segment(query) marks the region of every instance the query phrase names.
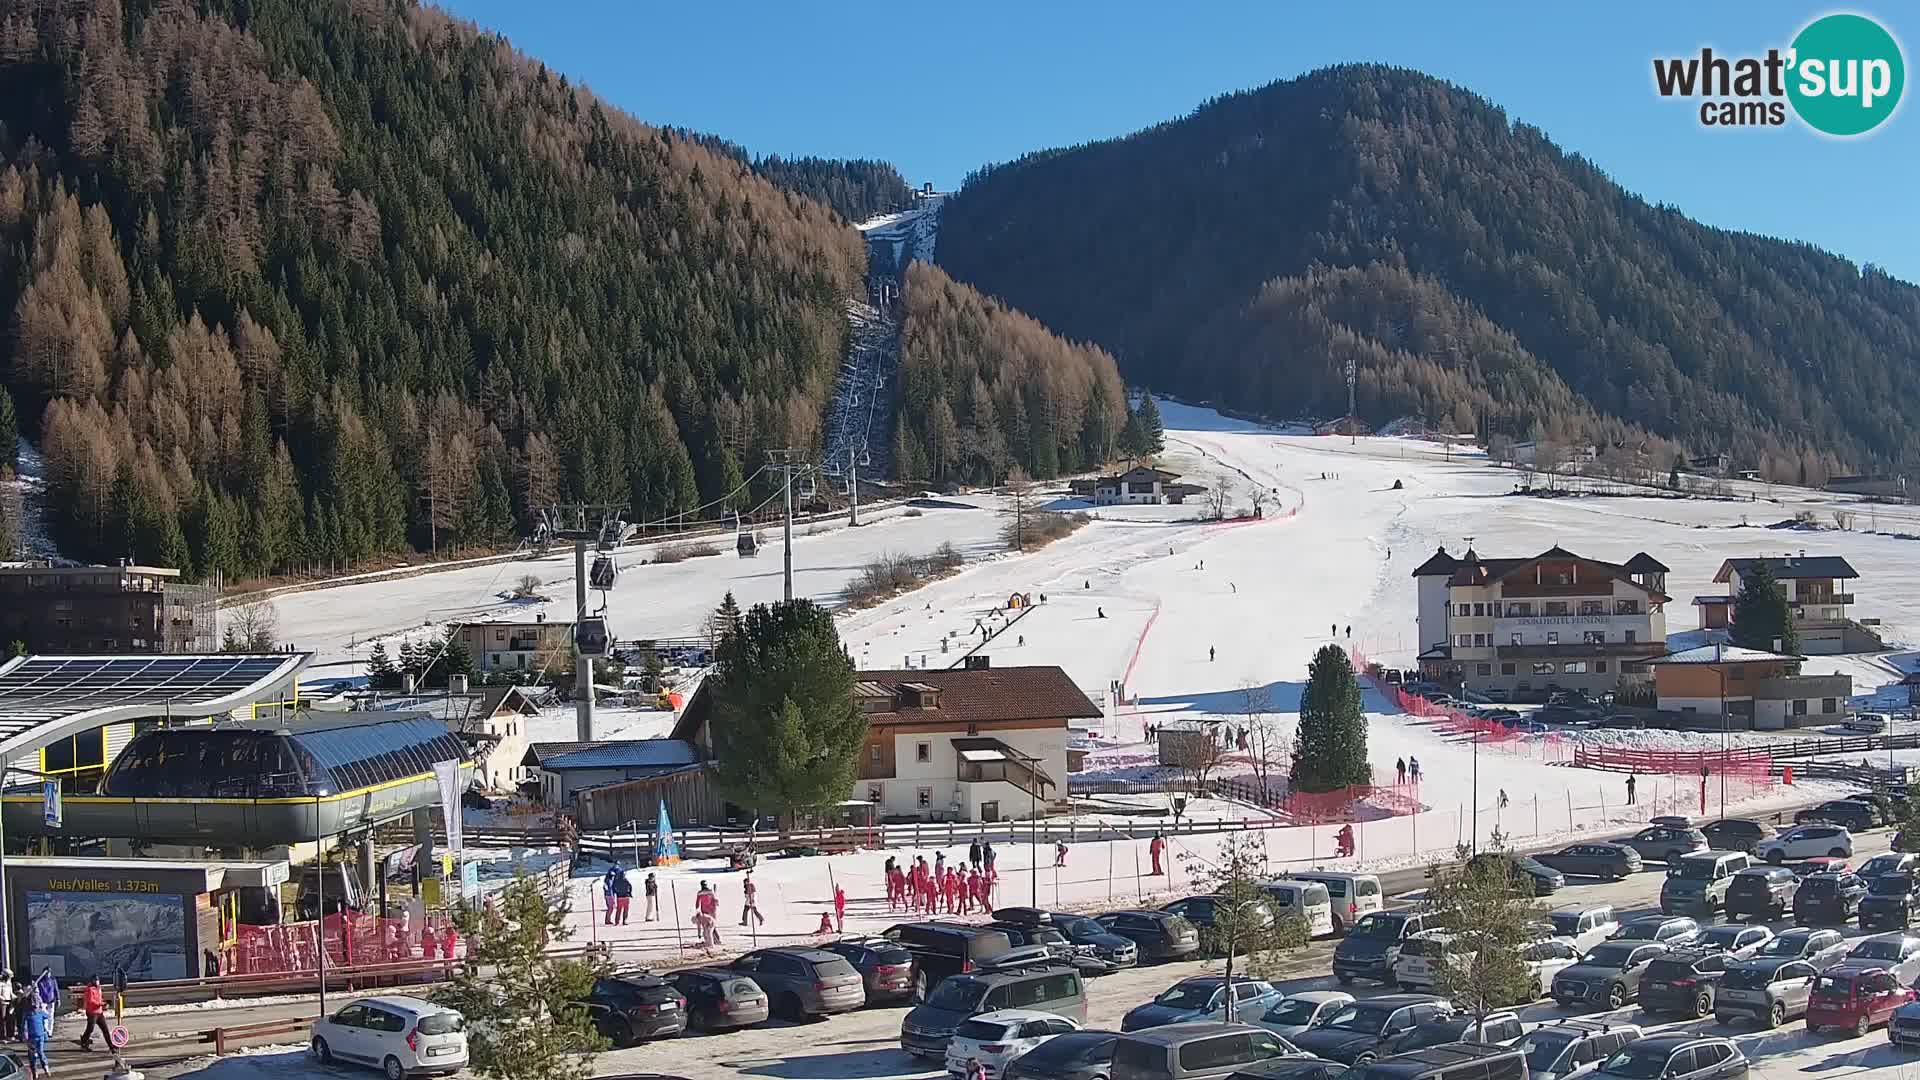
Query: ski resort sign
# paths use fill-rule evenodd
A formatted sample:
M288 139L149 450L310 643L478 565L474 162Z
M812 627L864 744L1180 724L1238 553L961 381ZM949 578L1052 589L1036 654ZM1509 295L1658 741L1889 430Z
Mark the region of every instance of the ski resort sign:
M1724 56L1705 46L1695 55L1655 58L1652 62L1655 89L1661 98L1699 99L1698 120L1705 127L1783 127L1791 114L1818 133L1842 138L1866 134L1882 126L1896 111L1904 90L1904 56L1897 39L1877 20L1853 13L1835 13L1816 18L1801 29L1786 48L1770 48L1762 55Z

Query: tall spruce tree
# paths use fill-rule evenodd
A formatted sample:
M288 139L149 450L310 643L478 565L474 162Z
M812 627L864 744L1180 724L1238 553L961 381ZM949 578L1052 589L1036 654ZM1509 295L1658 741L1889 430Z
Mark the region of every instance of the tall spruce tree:
M1795 654L1799 652L1799 642L1785 590L1766 561L1760 559L1749 573L1742 575L1742 586L1736 601L1731 636L1734 644L1750 649Z
M1368 757L1366 720L1361 706L1361 693L1348 655L1335 644L1320 648L1310 665L1308 683L1303 696L1291 770L1292 790L1307 792L1324 792L1371 782L1372 772Z
M371 651L367 666L367 674L370 687L377 690L388 690L396 688L399 682L398 672L383 642L376 642Z
M1135 412L1139 422L1140 436L1140 452L1142 456L1153 456L1164 452L1164 425L1155 400L1150 392L1143 392L1141 400Z
M869 725L853 698L854 668L841 647L832 614L808 600L753 606L737 629L720 640L716 667L708 682L713 704L708 720L717 764L716 783L728 800L789 820L797 813L832 805L848 797Z
M19 433L18 419L11 390L0 386L0 476L10 475L17 466L17 453Z

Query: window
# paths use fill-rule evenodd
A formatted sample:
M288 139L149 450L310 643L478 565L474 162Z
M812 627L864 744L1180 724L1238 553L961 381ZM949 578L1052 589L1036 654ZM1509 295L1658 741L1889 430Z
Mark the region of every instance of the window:
M1477 665L1477 674L1483 677L1491 675L1492 664L1481 663Z
M1550 631L1546 633L1546 644L1550 645L1555 645L1559 644L1559 636L1558 632Z
M1604 631L1584 631L1581 636L1584 644L1595 645L1604 644L1605 640L1605 635Z
M1630 629L1623 631L1623 642L1630 644L1636 643L1637 637L1637 631Z
M1483 617L1486 613L1486 605L1483 603L1476 603L1472 605L1473 609L1473 616L1478 617Z
M1507 617L1531 617L1533 613L1533 605L1529 602L1517 602L1508 604Z
M915 754L917 763L930 763L931 759L931 742L920 742L916 744Z
M1531 665L1531 673L1534 675L1551 675L1555 674L1555 666L1549 662L1537 662Z
M1571 661L1563 664L1561 670L1563 674L1585 674L1587 670L1587 664L1583 661Z
M867 787L867 800L877 805L884 803L884 793L882 785L874 784Z
M1503 663L1501 666L1501 674L1507 676L1511 676L1515 674L1516 670L1515 664L1511 663Z
M1582 601L1580 604L1579 614L1583 616L1599 616L1604 614L1602 603L1598 601Z
M1795 699L1792 703L1792 713L1796 716L1804 716L1808 714L1808 706L1809 702L1805 699Z
M1615 601L1615 615L1635 615L1640 613L1638 600L1623 599Z
M870 760L876 764L880 763L882 756L882 748L877 744L870 745Z
M1549 601L1544 604L1544 613L1548 616L1565 616L1569 614L1569 604L1564 601Z
M1489 645L1489 635L1485 634L1474 634L1474 647L1485 647Z
M497 643L506 641L505 629L495 629L494 634L494 641Z
M1455 647L1470 647L1471 635L1467 634L1460 634L1455 636Z
M1824 698L1822 701L1822 712L1826 714L1831 714L1837 712L1837 699L1833 698Z
M1514 632L1510 634L1510 645L1518 646L1523 643L1523 635L1519 632Z
M1602 660L1593 662L1593 671L1597 674L1604 674L1608 672L1608 661Z
M917 789L917 807L924 810L930 808L932 791L931 787L921 787Z
M1471 605L1466 603L1457 604L1457 615L1460 617L1468 617L1471 609Z

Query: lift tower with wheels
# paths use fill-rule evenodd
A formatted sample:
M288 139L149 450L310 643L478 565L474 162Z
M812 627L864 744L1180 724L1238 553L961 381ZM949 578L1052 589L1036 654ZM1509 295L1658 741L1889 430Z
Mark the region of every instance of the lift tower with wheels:
M602 504L570 504L551 507L545 513L548 536L574 543L576 611L572 644L575 669L576 739L581 742L594 741L594 703L593 660L607 656L612 643L606 617L605 591L599 611L589 616L587 592L590 583L587 561L587 545L594 544L604 555L626 538L631 528L623 519L624 507Z

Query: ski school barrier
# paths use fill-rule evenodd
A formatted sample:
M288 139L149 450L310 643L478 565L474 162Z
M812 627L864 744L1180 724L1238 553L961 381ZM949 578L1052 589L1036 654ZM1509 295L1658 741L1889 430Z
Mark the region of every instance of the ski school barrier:
M1384 696L1402 713L1436 721L1450 734L1472 737L1486 748L1552 763L1568 763L1574 749L1568 740L1556 733L1538 733L1492 720L1475 717L1457 708L1435 704L1396 685L1384 684L1370 675L1361 675L1363 679ZM1365 653L1352 645L1347 649L1356 672L1370 671L1370 662Z

